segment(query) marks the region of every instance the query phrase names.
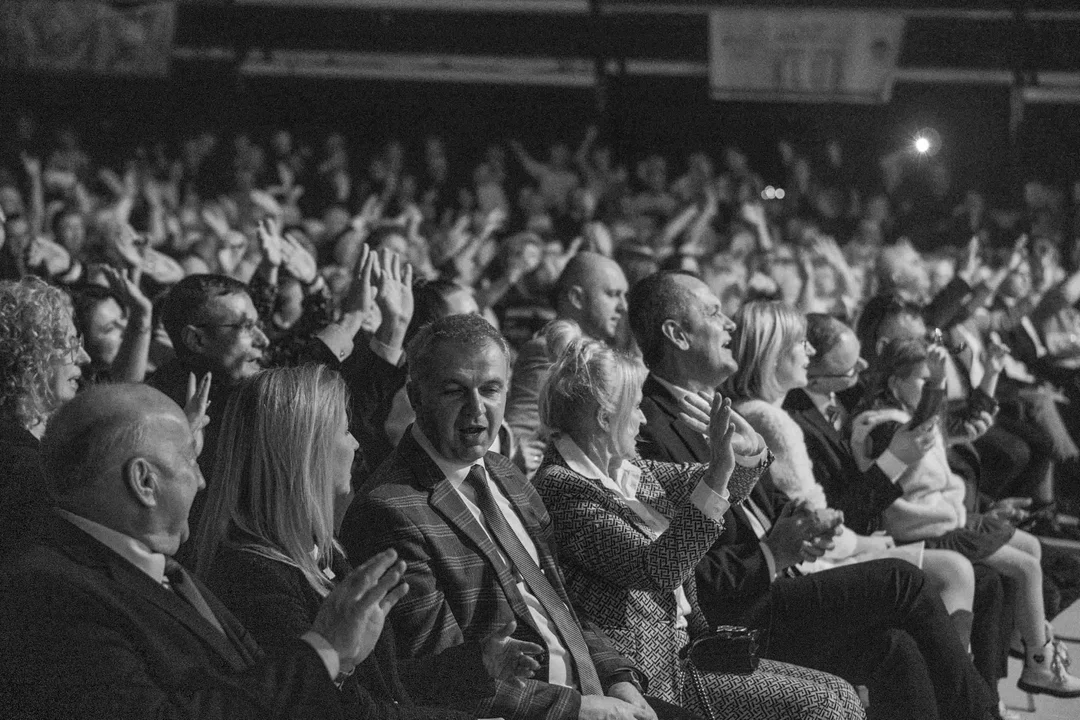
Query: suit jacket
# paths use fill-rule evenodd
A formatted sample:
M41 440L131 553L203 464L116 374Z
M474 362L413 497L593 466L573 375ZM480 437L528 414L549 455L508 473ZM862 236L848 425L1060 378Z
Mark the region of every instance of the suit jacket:
M499 560L499 551L429 455L407 430L400 444L373 479L370 491L351 506L342 525L341 539L349 555L358 561L391 547L407 562L408 595L390 613L401 653L413 657L431 655L464 643L476 644L514 618L519 626L515 637L544 645L506 563ZM519 688L503 681L494 682L487 694L476 696L475 712L479 717L496 716L510 720L576 718L581 703L579 690L532 679ZM484 460L489 473L509 499L536 546L544 574L568 605L569 599L555 559L551 518L536 492L507 458L490 452ZM604 689L619 681L643 681L631 663L612 649L610 642L599 630L584 624L582 630ZM544 663L535 677L545 678L548 670Z
M710 625L740 624L757 602L769 592L773 578L759 540L747 517L748 509L742 505L733 506L725 515L723 532L696 568L698 601ZM647 421L639 434L638 449L643 457L670 462L708 462L709 448L705 438L678 421L678 405L671 393L650 375L644 383L641 407ZM784 501L782 494L768 488L771 483L759 482L749 496L772 523Z
M224 630L224 635L182 598L158 584L139 569L66 520L50 515L40 537L13 553L0 571L0 706L13 718L99 718L103 720L157 718L258 718L361 717L343 705L321 659L309 645L296 638L278 656L267 658L240 624L211 593L194 580Z
M899 485L892 482L875 463L864 473L859 471L847 441L821 413L807 393L800 389L789 391L782 406L803 430L807 449L816 481L823 487L830 507L843 511L846 525L857 533L867 535L879 529L881 512L904 493Z
M540 430L539 410L538 406L540 389L552 365L548 352L545 335L540 334L530 340L520 348L513 369L511 385L506 404L505 418L519 443L537 435Z
M620 650L641 666L651 678L650 693L671 703L680 701L682 668L677 656L688 640L688 631L674 628L678 612L675 590L682 586L691 604L688 626L690 638L704 634L709 629L697 605L694 578L695 566L724 529L689 502L689 496L706 470L704 465L682 465L641 460L634 462L642 471L636 497L672 521L667 531L655 540L632 509L597 481L574 472L554 445L550 446L533 482L553 517L560 561L574 607L584 616L598 623Z
M206 573L206 583L252 634L263 649L271 653L283 651L293 640L311 628L323 598L311 585L298 567L231 545L223 545ZM462 713L430 707L415 707L399 676L395 642L392 626L386 625L374 649L342 686L342 693L358 705L361 715L372 720L464 720L469 716ZM437 678L463 671L483 676L485 672L477 651L472 665L458 657L438 668L428 668ZM351 569L344 558L336 553L332 567L337 579L344 578Z

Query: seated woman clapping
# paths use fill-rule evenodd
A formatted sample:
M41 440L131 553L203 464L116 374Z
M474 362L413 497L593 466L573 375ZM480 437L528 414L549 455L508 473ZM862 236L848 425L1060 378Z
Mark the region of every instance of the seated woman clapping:
M338 373L322 365L266 370L244 381L230 396L218 438L218 451L196 540L195 569L267 652L273 652L310 628L322 600L351 569L333 534L351 499L351 467L358 444L349 431L347 387ZM493 678L527 677L538 665L521 651L540 652L540 648L508 638L513 628L489 637L480 647L464 645L411 667L399 666L392 631L387 623L369 657L355 668L341 668L340 691L354 696L364 717L425 719L467 717L443 706L468 711L469 707L457 702L458 690L482 688ZM420 707L413 704L414 699L442 707Z
M863 717L859 703L848 683L825 673L765 660L751 675L704 674L680 663L677 653L692 639L709 630L695 598L694 568L722 532L722 517L730 504L743 501L763 469L736 466L733 453L730 403L717 401L711 407L709 435L712 458L710 465L684 465L644 461L636 457L635 440L644 418L639 407L644 370L633 358L569 331L565 320L548 327L549 346L566 345L540 394L541 420L554 435L534 482L553 517L560 559L575 608L602 626L620 651L635 661L650 677L650 694L698 711L705 717L816 718Z

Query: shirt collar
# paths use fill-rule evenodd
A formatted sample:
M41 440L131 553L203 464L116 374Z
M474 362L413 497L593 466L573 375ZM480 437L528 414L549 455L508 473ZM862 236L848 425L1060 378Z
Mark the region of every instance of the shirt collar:
M808 389L803 389L811 400L819 413L827 419L829 419L828 413L826 412L829 407L839 405L833 392L826 395L812 392Z
M459 488L464 481L473 466L477 466L486 471L482 458L470 463L463 463L443 457L419 428L418 424L413 423L412 429L413 437L421 447L429 456L455 488Z
M657 381L661 386L668 390L673 396L677 400L690 393L690 391L674 384L654 373L651 373L651 377Z
M115 552L142 571L159 584L163 582L165 575L165 555L154 552L144 543L139 540L63 509L57 508L55 512Z
M576 443L573 439L565 435L560 435L555 438L555 446L565 461L569 469L586 478L598 481L604 486L626 500L634 500L640 483L641 470L627 460L622 461L616 473L616 478L612 479L596 465Z

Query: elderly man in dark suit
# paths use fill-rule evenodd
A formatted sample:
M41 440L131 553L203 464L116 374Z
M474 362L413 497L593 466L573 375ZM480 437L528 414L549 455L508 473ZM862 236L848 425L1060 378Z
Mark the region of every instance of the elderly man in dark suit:
M996 704L951 626L946 610L919 570L903 561L885 560L860 563L799 577L793 567L809 555L820 554L820 540L801 512L759 487L742 506L728 510L723 534L697 568L698 598L709 621L769 628L766 654L771 658L831 672L870 689L870 718L991 718L997 715ZM708 446L703 436L680 423L678 397L689 392L710 391L738 368L728 346L734 325L721 311L720 302L699 279L680 273L660 273L641 280L630 295L630 324L651 374L644 385L642 408L647 420L638 442L642 456L674 462L701 462L708 459ZM906 437L892 446L883 472L893 473L918 450L914 438Z
M493 696L477 697L477 715L498 715L508 720L543 719L550 720L655 720L660 704L642 696L646 680L630 662L616 653L603 633L581 622L571 608L552 546L551 518L533 488L507 458L488 452L501 426L509 372L509 351L501 334L476 315L443 317L420 331L409 345L409 396L418 418L372 480L369 493L352 505L344 521L340 537L352 558L363 558L392 547L408 564L406 578L411 590L392 616L400 651L412 656L432 654L465 642L475 642L514 621L517 638L538 644L544 650L533 678L518 682L497 681ZM672 716L681 713L677 708L666 707Z
M274 657L267 657L219 601L171 558L188 534L187 516L192 498L205 485L196 463L194 440L183 410L161 393L143 385L112 385L93 387L62 408L51 421L43 445L49 484L58 504L37 534L5 557L0 577L0 701L8 717L41 719L232 718L298 717L343 718L360 715L354 706L343 705L334 682L341 667L351 667L367 656L379 636L385 615L408 588L400 583L405 566L390 551L351 573L325 601L312 628Z

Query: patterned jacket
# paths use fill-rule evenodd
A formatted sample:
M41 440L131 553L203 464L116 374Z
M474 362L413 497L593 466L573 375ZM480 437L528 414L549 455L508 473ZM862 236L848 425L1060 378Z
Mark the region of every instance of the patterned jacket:
M690 637L707 632L707 623L697 606L694 573L697 564L721 534L724 524L711 520L688 500L707 466L635 460L634 464L642 471L636 497L670 520L670 527L655 540L634 511L598 481L574 472L552 443L533 482L553 516L560 560L566 577L568 590L578 612L599 624L621 650L643 668L650 678L650 694L670 702L679 702L684 678L677 654ZM691 606L687 629L676 628L677 613L676 588L683 587Z
M407 565L408 593L390 613L401 654L416 657L437 653L465 642L479 642L514 618L518 623L517 638L545 645L506 564L499 559L495 545L428 454L417 442L408 430L399 445L373 478L370 491L352 505L343 522L341 541L355 564L387 548L394 548ZM494 693L476 699L472 710L480 717L500 717L506 720L576 720L582 695L576 689L532 679L519 688L501 680L494 683ZM544 574L568 605L569 599L555 557L551 517L535 490L506 457L489 452L484 460L489 473L513 505L536 546ZM617 653L601 630L586 622L581 626L604 690L620 680L643 685L646 679L629 660ZM537 678L547 677L546 663L535 673Z

